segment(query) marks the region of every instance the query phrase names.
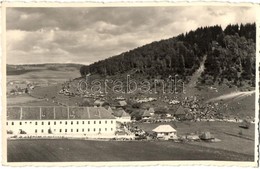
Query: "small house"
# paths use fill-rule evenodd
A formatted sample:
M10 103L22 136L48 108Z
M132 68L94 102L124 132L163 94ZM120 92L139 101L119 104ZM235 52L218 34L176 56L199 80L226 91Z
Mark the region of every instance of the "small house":
M149 109L150 115L154 115L155 111L154 108L150 107Z
M142 116L142 120L145 121L149 121L151 119L152 115L151 115L149 110L146 109L143 114Z
M104 102L105 101L97 100L94 102L94 105L95 107L99 107L103 106Z
M110 106L106 109L112 114L114 113L114 112Z
M179 106L179 107L174 114L175 118L179 120L185 120L186 116L186 111L188 110L186 110L181 106Z
M167 140L172 139L176 139L177 137L177 132L172 126L168 125L161 125L159 126L154 129L153 128L153 133L154 131L157 135L157 138Z
M131 122L131 116L127 113L126 113L124 109L120 108L115 110L114 111L113 115L116 117L116 121L122 123L127 123Z
M120 100L119 103L120 106L123 107L127 105L127 102L123 100Z

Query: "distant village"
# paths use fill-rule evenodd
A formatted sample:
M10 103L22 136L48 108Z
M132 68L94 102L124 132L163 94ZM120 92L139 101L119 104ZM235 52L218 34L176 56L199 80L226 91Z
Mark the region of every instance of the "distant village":
M221 141L208 132L206 132L182 136L177 134L177 130L168 124L162 124L155 128L150 132L145 131L135 126L135 122L132 121L130 115L121 108L113 109L110 107L86 107L82 108L76 107L50 107L8 107L7 112L7 120L6 124L8 139L37 139L48 138L52 139L57 138L63 139L67 138L90 139L123 140L164 140L183 141L187 140L194 141L204 140L211 141ZM154 114L154 109L150 108L144 112L142 119L144 123L149 122L152 118Z
M155 97L147 96L127 98L120 96L109 97L101 92L98 94L86 94L82 95L77 91L72 91L67 83L64 83L61 88L57 93L58 96L71 98L78 97L82 97L83 103L75 102L75 105L71 105L55 100L56 96L51 98L44 97L46 102L56 103L58 106L8 106L7 111L7 119L6 126L9 139L36 138L72 138L97 139L134 140L172 140L176 141L191 140L203 140L220 141L209 132L184 135L179 135L176 128L174 128L174 122L191 121L225 121L241 123L241 127L248 128L253 121L249 117L246 119L241 119L234 117L229 117L220 110L228 106L224 103L220 102L212 103L210 102L205 104L203 98L195 96L184 97L181 101L178 97L170 98L166 96ZM9 86L16 86L8 92L9 96L26 94L31 95L37 86L37 84L29 83L21 83L9 82ZM136 123L155 123L159 125L150 132L146 131L138 127ZM161 105L156 102L161 101Z

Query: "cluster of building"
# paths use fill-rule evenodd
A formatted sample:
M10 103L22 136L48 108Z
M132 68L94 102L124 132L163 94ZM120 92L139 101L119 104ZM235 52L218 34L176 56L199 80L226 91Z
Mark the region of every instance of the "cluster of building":
M157 98L149 97L148 98L136 99L135 101L138 103L145 103L155 101L157 100Z
M25 81L11 81L7 83L7 87L8 85L10 89L9 90L7 94L14 95L19 95L23 94L28 93L35 88L35 85L29 82Z
M66 107L62 106L54 107L49 106L41 107L11 107L7 107L7 117L6 126L7 134L11 135L19 135L24 134L28 136L56 136L69 137L76 136L89 137L87 136L100 138L104 137L109 138L113 138L120 133L119 125L124 126L126 133L127 137L135 134L125 127L131 120L130 116L123 108L113 110L111 107L106 108L104 107ZM168 125L161 125L156 128L152 131L157 134L157 138L166 139L164 140L173 139L177 138L177 133L175 129ZM151 108L144 113L146 114L155 111Z
M155 110L155 109L151 107L148 109L144 110L144 113L142 115L142 121L145 122L170 122L172 121L185 119L187 116L186 110L180 105L175 109L168 109L160 110L164 112L162 113L155 113L155 111L161 111L159 110Z

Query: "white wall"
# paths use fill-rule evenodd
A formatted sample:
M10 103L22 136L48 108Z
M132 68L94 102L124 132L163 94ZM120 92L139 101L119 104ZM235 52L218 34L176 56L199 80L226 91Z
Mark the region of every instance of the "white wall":
M126 123L131 122L131 117L122 117L124 118L120 117L117 117L116 120L117 122Z
M37 135L43 135L48 134L48 129L52 129L51 130L53 134L82 135L84 134L89 135L95 135L99 134L99 130L101 135L112 135L115 133L116 129L116 120L114 119L101 119L103 120L98 119L94 120L93 119L89 120L8 120L6 126L7 124L7 131L9 130L13 131L13 134L19 134L20 128L28 134ZM67 132L65 131L67 128ZM37 134L36 132L37 129Z

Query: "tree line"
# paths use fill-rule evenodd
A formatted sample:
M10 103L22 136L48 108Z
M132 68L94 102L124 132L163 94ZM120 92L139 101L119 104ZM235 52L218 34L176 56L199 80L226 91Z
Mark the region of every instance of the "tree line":
M112 57L99 61L87 66L81 66L80 71L81 75L84 76L90 73L105 76L113 76L119 74L126 73L130 71L144 75L148 78L167 78L168 76L177 74L181 77L185 78L192 75L199 67L204 55L208 55L205 64L205 69L200 78L201 83L211 84L216 82L221 83L226 80L236 85L241 85L244 80L249 80L251 85L254 85L255 71L255 53L256 31L256 27L255 23L250 23L248 24L239 24L229 25L223 30L221 26L218 25L206 27L201 27L195 30L164 40L153 42L151 43Z

